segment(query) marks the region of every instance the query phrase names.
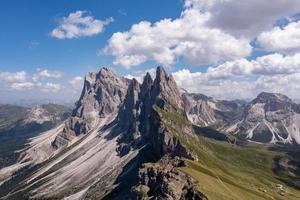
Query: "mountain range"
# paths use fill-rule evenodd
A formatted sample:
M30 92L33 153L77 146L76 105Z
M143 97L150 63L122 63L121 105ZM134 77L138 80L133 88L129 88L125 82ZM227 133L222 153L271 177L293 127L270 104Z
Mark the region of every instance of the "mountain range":
M163 67L158 67L154 80L148 72L141 83L134 79L129 79L119 76L109 68L103 68L97 73L90 73L86 75L81 95L69 117L59 117L51 115L42 107L31 109L29 113L24 111L26 117L22 117L22 123L42 123L55 120L60 121L54 128L30 138L27 146L21 151L17 160L13 163L0 169L0 199L7 199L207 199L239 199L242 194L247 199L296 199L300 196L299 186L300 174L299 163L300 126L299 122L300 106L282 94L262 93L250 102L219 100L200 94L181 92L172 76L167 74ZM15 123L12 119L5 119L0 127Z
M1 168L14 163L18 158L19 154L18 150L23 149L26 145L28 139L35 136L44 131L51 129L60 124L66 119L70 116L70 111L67 107L56 104L44 104L39 106L29 107L16 106L14 105L2 104L4 105L0 105L0 139L1 143L0 148L0 168Z

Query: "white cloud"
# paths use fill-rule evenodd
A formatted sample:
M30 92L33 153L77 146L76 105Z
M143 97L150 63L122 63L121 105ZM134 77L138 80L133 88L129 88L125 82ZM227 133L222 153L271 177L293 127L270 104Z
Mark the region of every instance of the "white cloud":
M68 82L72 85L77 85L78 83L82 83L83 79L82 77L78 76L74 77L71 81Z
M179 86L191 92L197 92L223 99L252 98L258 93L263 91L274 92L278 92L286 94L293 98L300 98L299 90L300 88L300 53L292 56L283 56L279 54L275 54L259 57L255 60L251 61L244 59L228 62L218 66L209 68L206 72L195 72L193 73L186 69L185 69L172 73Z
M274 0L270 1L254 0L185 0L185 7L193 7L202 11L211 13L211 17L207 23L212 27L216 27L235 35L243 35L251 38L256 36L263 31L267 30L273 26L276 21L282 18L290 16L299 12L300 8L300 0Z
M69 83L75 90L81 90L83 86L83 78L79 76L74 77L71 81L70 79Z
M222 31L221 29L208 27L207 23L211 16L210 13L204 13L196 9L188 7L184 10L179 18L175 19L164 19L153 24L149 22L145 21L133 25L129 31L116 33L110 38L106 47L102 50L102 54L114 56L114 65L120 65L126 68L138 65L147 61L152 60L164 65L168 66L176 62L176 60L181 58L191 65L195 65L216 63L228 60L232 60L244 57L250 54L252 49L247 39L240 37L235 37Z
M275 0L271 1L251 0L185 0L184 9L181 14L177 19L163 19L153 24L147 21L142 21L132 26L130 30L123 32L114 33L101 53L105 55L110 55L114 57L114 64L128 68L139 65L147 61L154 61L165 66L169 66L182 59L188 64L192 65L215 64L237 59L244 58L250 54L252 50L250 43L255 38L262 32L271 28L280 19L292 16L300 10L300 0Z
M41 69L37 69L38 72L37 73L33 75L33 79L34 81L38 81L45 78L52 78L57 79L62 77L62 73L57 71L51 71L46 69L42 70Z
M276 53L269 55L259 57L255 60L249 61L245 59L241 59L233 61L227 62L216 67L210 67L207 71L206 76L217 79L232 78L236 76L259 75L272 75L289 74L296 73L300 72L300 53L296 54L292 56L284 56L280 54Z
M26 81L26 77L27 75L25 71L20 71L18 72L0 72L0 80L10 82L22 82Z
M245 99L253 97L255 94L251 91L253 91L253 84L246 80L222 79L211 79L206 76L206 73L197 72L193 73L186 69L185 69L172 73L172 74L177 83L179 87L188 90L189 92L202 93L206 95L212 96L219 99Z
M88 12L84 11L77 11L69 14L68 17L63 17L59 22L59 26L53 30L50 34L53 37L60 39L69 39L76 38L84 36L91 36L96 35L104 31L104 26L105 26L112 22L113 22L113 18L109 18L103 21L102 20L94 19L94 17L89 15L83 16Z
M15 82L17 83L12 83L10 87L13 89L18 90L28 90L33 88L34 87L34 83L30 82Z
M257 40L260 45L264 50L273 51L277 51L285 53L292 53L299 52L300 50L300 21L296 22L292 22L290 23L286 26L282 28L277 26L272 29L272 30L264 32L259 36Z
M51 92L55 93L59 91L61 88L60 84L48 82L46 84L42 85L41 86L41 90L45 92Z

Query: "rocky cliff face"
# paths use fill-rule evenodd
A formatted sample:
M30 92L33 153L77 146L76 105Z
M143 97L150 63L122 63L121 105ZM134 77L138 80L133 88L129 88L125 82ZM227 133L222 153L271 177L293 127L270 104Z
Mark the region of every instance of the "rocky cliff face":
M299 106L290 99L282 94L270 93L264 92L260 94L255 99L246 106L243 114L239 120L232 125L226 130L230 133L234 133L240 137L260 142L266 142L277 143L275 142L291 143L295 142L300 144L300 129L299 131L300 123Z
M104 67L97 73L88 73L85 78L83 89L79 100L76 103L76 108L73 110L72 117L67 120L64 128L61 134L58 135L52 145L56 148L65 145L69 142L75 137L79 135L84 134L93 129L101 119L109 115L116 114L118 111L120 104L124 101L126 93L130 80L117 76L112 70Z
M210 97L208 97L202 94L188 93L183 93L182 97L184 104L185 111L188 118L192 123L202 127L211 126L219 129L226 126L236 119L240 117L243 111L243 104L232 101L216 100Z
M142 168L139 171L139 184L133 188L137 199L145 200L148 199L178 199L182 200L186 199L193 200L208 200L205 196L197 190L197 182L190 177L175 168L184 166L184 161L177 157L173 158L163 157L159 162L155 163L149 163L143 164Z
M180 94L180 92L175 81L171 75L168 75L162 67L158 67L156 73L156 78L154 81L153 86L151 89L151 96L152 104L154 104L161 108L161 109L178 112L183 112L183 103Z
M150 91L150 99L146 99L145 101L150 103L151 108L148 119L146 119L150 121L144 124L149 124L150 129L148 131L147 135L155 152L160 156L162 156L167 153L175 155L186 156L189 158L193 157L182 145L179 140L172 132L168 126L164 123L164 119L162 113L174 113L180 115L184 115L183 104L181 98L180 93L175 81L172 76L167 75L163 68L157 67L156 78L154 81ZM190 134L192 131L183 131L183 134Z
M193 129L185 116L183 102L175 81L162 67L157 67L155 81L147 73L142 84L135 80L129 80L118 76L112 71L106 68L102 68L99 73L90 73L86 76L82 93L70 118L62 125L33 139L27 149L23 152L19 162L13 166L0 171L0 180L5 180L9 174L25 166L31 168L26 173L27 180L18 180L18 184L27 190L18 190L8 195L12 198L31 196L35 198L62 198L67 197L71 199L76 198L80 199L89 198L103 198L123 180L137 169L141 163L147 161L147 157L151 157L151 161L156 161L167 155L171 158L178 156L192 159L196 159L192 152L189 152L180 139L180 135L188 134L194 135ZM182 199L188 195L196 196L194 182L187 176L179 174L180 181L177 181L177 172L168 168L164 171L165 167L170 165L164 165L159 168L159 173L151 177L158 180L162 175L173 174L169 181L179 186L167 192L161 191L161 195L170 195L170 199ZM8 188L13 189L11 184L5 188L6 193ZM182 191L175 191L176 188L182 188ZM129 183L123 187L132 187ZM29 166L37 166L33 169Z
M197 161L201 157L202 145L199 138L195 133L192 123L202 126L214 126L224 128L229 132L245 138L260 141L256 139L259 134L272 133L266 142L282 141L286 142L299 141L299 127L300 123L299 106L283 95L263 93L245 107L235 102L227 101L219 101L199 94L185 94L181 95L174 79L158 66L155 81L148 73L144 78L143 83L119 77L110 69L102 68L99 73L90 73L86 76L82 93L71 116L61 125L36 137L31 138L27 148L22 151L17 163L0 170L0 195L5 199L25 199L29 198L42 199L124 199L123 194L134 188L134 197L138 199L150 198L155 199L207 199L204 195L197 191L196 182L191 178L177 169L184 163L181 158ZM40 116L41 112L36 111L34 116ZM154 163L141 165L150 162Z
M171 134L171 130L163 123L164 119L160 112L160 111L164 112L177 113L180 115L184 114L183 105L179 90L173 78L167 74L163 68L158 67L156 73L156 78L153 82L150 75L147 73L141 86L134 78L132 81L128 89L126 97L119 111L118 118L118 124L121 130L125 130L120 140L120 153L123 154L129 151L130 148L139 145L150 145L158 157L160 157L167 153L173 153L177 155L192 157L185 149L174 135ZM189 130L189 134L192 134L193 130Z

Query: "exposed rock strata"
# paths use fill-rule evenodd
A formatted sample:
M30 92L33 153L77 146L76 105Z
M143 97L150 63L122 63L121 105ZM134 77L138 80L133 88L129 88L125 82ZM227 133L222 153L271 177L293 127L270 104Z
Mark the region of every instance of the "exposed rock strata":
M137 199L145 200L148 199L156 199L179 200L183 200L187 199L192 200L208 200L205 196L197 190L198 183L193 180L193 179L177 169L176 167L181 167L184 165L184 161L183 161L178 158L172 159L167 157L163 157L158 163L147 163L143 165L139 172L139 184L133 188Z

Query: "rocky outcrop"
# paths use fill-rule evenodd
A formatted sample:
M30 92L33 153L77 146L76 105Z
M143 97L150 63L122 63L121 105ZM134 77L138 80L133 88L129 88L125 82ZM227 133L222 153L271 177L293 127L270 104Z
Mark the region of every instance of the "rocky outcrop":
M126 93L130 80L118 76L110 69L104 67L97 73L88 73L85 78L83 89L80 98L76 104L76 108L73 110L72 117L67 120L65 124L65 127L61 134L58 135L52 145L57 148L68 143L70 141L75 137L82 134L86 133L96 126L100 119L104 118L108 115L111 115L118 112L119 106L125 100Z
M195 136L193 129L190 123L183 117L179 113L166 111L158 107L155 106L150 118L151 122L151 130L150 128L151 133L150 138L151 144L153 148L153 152L157 154L160 158L165 155L178 156L186 158L193 160L197 160L197 156L190 152L183 143L184 142L179 139L184 138L184 135Z
M192 200L208 200L205 196L197 190L198 183L190 177L175 168L184 166L184 161L178 158L174 158L164 157L157 163L147 163L143 165L139 172L139 184L132 188L136 196L136 199L146 200L147 199L156 199L179 200L183 200L187 199Z

